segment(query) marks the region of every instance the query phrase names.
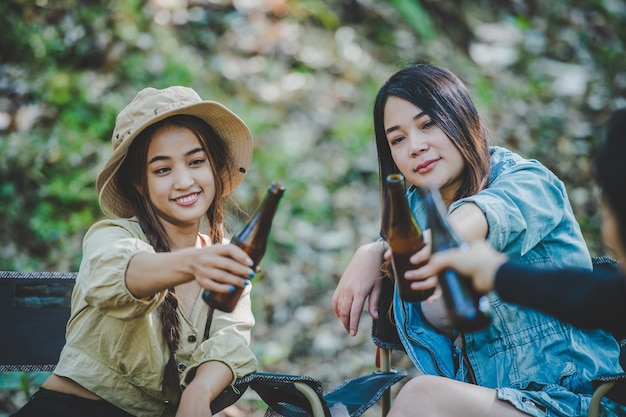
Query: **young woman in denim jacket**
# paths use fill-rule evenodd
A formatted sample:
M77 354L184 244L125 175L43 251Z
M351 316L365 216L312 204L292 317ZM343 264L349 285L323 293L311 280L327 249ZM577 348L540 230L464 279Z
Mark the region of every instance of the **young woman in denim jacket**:
M591 269L591 260L562 182L538 161L524 159L502 147L488 147L485 130L466 87L453 73L435 65L421 64L403 69L392 76L379 91L374 108L374 118L383 200L386 196L384 179L389 173L401 171L408 183L407 196L417 221L425 229L429 226L416 187L431 185L439 187L453 226L466 241L486 240L498 250L525 263L557 267L570 266ZM403 409L404 401L392 407L390 416L405 415L410 407L411 416L574 416L585 414L592 394L591 380L599 374L622 371L618 364L619 346L611 335L602 331L584 331L536 311L503 302L494 294L488 295L494 320L486 330L460 335L448 325L442 299L435 296L423 303L404 303L396 293L393 310L398 333L409 356L421 374L402 387L398 397L409 398L412 406ZM360 313L368 296L370 314L375 317L385 243L378 241L359 248L345 271L333 297L333 309L351 335L356 333Z
M223 222L225 199L244 179L252 159L252 138L247 127L235 114L219 103L203 100L191 88L176 86L161 90L145 88L118 115L112 137L113 151L97 178L101 206L111 218L97 222L86 233L83 243L83 258L72 296L72 309L66 332L66 342L54 372L16 416L156 417L161 416L210 417L212 401L237 378L256 371L257 361L249 346L254 319L251 309L249 280L253 275L251 258L237 246L227 244ZM235 286L246 287L233 313L212 312L201 296L203 289L222 292L234 290Z

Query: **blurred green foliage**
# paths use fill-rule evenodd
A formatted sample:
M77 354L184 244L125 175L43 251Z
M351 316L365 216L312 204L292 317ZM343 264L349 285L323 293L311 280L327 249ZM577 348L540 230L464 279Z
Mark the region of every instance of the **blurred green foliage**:
M166 1L87 2L83 1L13 0L0 4L0 22L5 29L0 39L0 111L11 120L1 131L0 148L4 163L0 166L1 267L7 269L77 269L80 257L80 239L87 227L101 216L94 189L94 177L106 156L115 114L144 86L191 85L204 97L224 102L247 121L256 138L254 168L247 186L235 196L245 208L251 207L269 181L289 179L290 215L332 231L341 212L334 198L336 191L353 186L356 198L363 183L376 196L376 166L371 137L371 103L380 84L401 65L418 60L428 60L448 67L466 79L498 142L540 160L557 172L580 199L573 202L594 253L600 252L590 158L597 144L596 131L612 107L624 100L624 41L626 34L624 7L609 1L583 2L561 1L544 4L507 1L497 6L484 0L460 7L443 2L394 0L385 5L364 1L279 1L237 5L226 0L206 2ZM523 37L513 46L518 58L506 66L483 65L472 58L472 44L492 44L498 40L480 39L479 23L508 23ZM555 70L547 68L555 62L582 67L587 88L576 96L554 96ZM353 232L351 243L369 239L375 226ZM366 219L376 221L375 202L365 212ZM566 168L574 162L583 164L577 172ZM359 216L356 204L350 217Z
M335 210L331 196L348 181L363 180L375 188L375 166L372 162L370 106L374 95L381 82L398 67L415 60L431 60L449 67L466 78L482 111L496 128L497 141L543 161L565 179L568 186L586 188L589 200L593 200L589 163L581 176L560 166L570 155L555 155L545 149L573 148L558 144L563 138L587 144L572 147L586 159L595 149L594 131L624 92L624 7L611 1L588 2L560 1L546 4L505 2L498 6L484 1L461 7L430 0L421 2L394 0L384 5L353 1L277 1L237 7L229 1L188 3L183 1L122 2L46 1L12 0L0 5L0 20L6 29L0 38L3 111L12 120L2 131L1 203L3 247L0 267L24 269L75 269L78 264L77 242L85 228L100 216L92 180L108 151L107 142L116 114L137 90L146 86L191 85L207 97L222 101L244 117L257 137L254 177L242 198L244 204L269 181L288 177L293 181L293 214L313 223L320 221L331 227ZM498 71L471 61L471 43L484 42L475 27L481 22L506 22L525 37L515 48L519 59ZM552 62L580 65L586 70L587 90L574 97L554 97L554 71L542 68ZM595 241L597 222L586 219L590 214L576 206L586 233ZM357 167L348 160L343 171L331 169L338 159L350 159L369 158L366 167ZM585 134L569 131L573 118L586 114ZM309 187L325 187L327 200L312 200ZM524 131L506 122L511 118L528 125ZM306 164L298 150L309 152ZM333 175L321 175L319 166ZM598 243L590 243L599 252Z
M245 208L252 207L269 181L289 179L290 215L330 230L340 214L333 198L334 192L357 182L376 190L376 169L371 130L371 102L382 81L404 63L425 59L449 67L466 79L500 143L547 163L584 201L573 203L593 250L599 252L594 196L589 159L597 143L597 128L624 92L624 7L607 1L584 2L562 1L545 4L506 2L496 5L485 1L459 8L431 0L420 2L393 0L388 6L354 1L277 1L237 7L229 1L198 3L154 1L102 2L11 0L0 5L0 18L6 29L0 41L1 110L12 121L1 130L0 151L3 156L0 189L3 243L0 267L7 269L76 269L80 258L80 239L87 227L101 216L93 183L99 164L107 157L109 137L116 115L137 90L146 86L191 85L204 96L224 103L243 117L256 136L255 167L247 187L236 196ZM471 58L471 43L483 42L476 27L481 22L506 22L525 37L514 46L519 59L498 71L477 65ZM547 66L554 61L582 66L586 72L587 90L575 97L555 97L551 86L556 80ZM564 150L564 160L582 162L582 172L567 170L553 150ZM351 241L372 238L359 229ZM572 130L572 118L585 132Z

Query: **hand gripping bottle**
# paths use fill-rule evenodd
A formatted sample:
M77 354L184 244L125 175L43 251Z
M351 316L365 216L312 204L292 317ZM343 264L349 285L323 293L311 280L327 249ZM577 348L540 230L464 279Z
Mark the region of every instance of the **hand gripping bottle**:
M410 288L411 281L404 278L405 271L416 268L420 265L414 265L410 263L409 258L418 251L423 248L425 244L423 240L422 231L418 225L411 211L405 196L404 183L404 177L400 174L391 174L386 177L389 203L389 212L387 222L386 239L392 254L391 262L396 284L401 298L408 302L419 302L424 300L434 293L434 288L427 290L414 290Z
M241 230L231 241L231 243L240 247L248 254L254 263L251 269L255 270L260 263L266 251L269 234L274 216L285 189L281 184L274 182L269 188L264 199L261 203L255 210ZM243 291L243 287L236 286L235 291L223 293L204 290L203 295L203 300L212 307L227 312L233 311Z
M477 331L490 325L491 319L487 297L481 297L473 288L470 280L460 276L455 270L447 269L441 272L438 277L439 283L452 326L461 333ZM447 212L438 188L425 188L420 190L422 200L426 210L431 234L432 247L431 254L449 249L461 247L467 244L456 234L447 220Z

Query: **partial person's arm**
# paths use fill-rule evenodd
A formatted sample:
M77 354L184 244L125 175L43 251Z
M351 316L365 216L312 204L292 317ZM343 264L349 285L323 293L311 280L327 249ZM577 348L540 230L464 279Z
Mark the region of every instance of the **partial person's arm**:
M520 304L540 310L581 328L601 328L610 332L620 339L626 336L626 279L620 271L608 271L600 270L592 271L577 269L545 270L523 265L508 261L498 269L495 279L495 289L504 301Z
M623 271L601 270L592 271L574 268L558 269L537 268L507 260L506 256L495 250L485 242L473 242L466 250L452 249L432 255L428 263L414 271L417 278L422 279L435 275L445 268L451 268L472 280L472 284L477 291L483 294L495 290L504 301L536 309L583 328L601 328L610 332L620 339L626 337L626 323L623 319L626 315L626 278ZM420 288L421 282L415 282L412 287Z

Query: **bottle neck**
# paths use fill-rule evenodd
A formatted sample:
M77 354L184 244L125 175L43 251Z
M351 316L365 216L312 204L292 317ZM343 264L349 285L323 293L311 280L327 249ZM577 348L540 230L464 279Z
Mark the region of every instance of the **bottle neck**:
M422 201L426 208L429 223L429 227L431 231L431 243L433 253L447 249L460 246L463 242L451 227L447 219L447 209L437 189L429 189L422 192Z

